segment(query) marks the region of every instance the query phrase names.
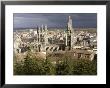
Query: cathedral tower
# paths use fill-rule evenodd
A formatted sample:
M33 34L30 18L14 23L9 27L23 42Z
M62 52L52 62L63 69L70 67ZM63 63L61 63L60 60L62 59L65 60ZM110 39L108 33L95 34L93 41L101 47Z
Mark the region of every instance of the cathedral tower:
M66 45L69 51L70 50L73 48L73 43L74 35L74 31L72 25L72 21L71 16L69 16L67 26L67 32L66 41Z
M45 25L45 36L44 34L45 42L45 47L48 43L48 34L47 25Z

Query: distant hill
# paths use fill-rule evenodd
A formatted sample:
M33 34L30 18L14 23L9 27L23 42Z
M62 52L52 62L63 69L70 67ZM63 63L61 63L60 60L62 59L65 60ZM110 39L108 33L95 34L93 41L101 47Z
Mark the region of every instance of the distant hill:
M75 31L87 31L91 33L97 33L97 28L74 28Z
M91 33L97 32L97 28L74 28L75 31L89 31ZM64 29L66 32L66 28L48 28L49 31L54 31L59 30L63 31ZM14 31L19 30L27 30L32 29L36 30L38 28L14 28Z

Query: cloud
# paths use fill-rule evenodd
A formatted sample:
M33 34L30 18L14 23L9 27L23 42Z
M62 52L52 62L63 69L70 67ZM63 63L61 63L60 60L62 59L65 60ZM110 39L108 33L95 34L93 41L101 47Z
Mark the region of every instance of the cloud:
M97 14L95 13L15 13L14 16L14 28L25 28L29 27L28 28L40 26L43 24L47 24L49 28L50 27L57 27L55 26L59 27L57 26L63 27L64 25L64 28L67 24L68 18L68 16L71 16L73 21L73 26L75 27L79 27L83 26L88 27L96 27L97 23Z

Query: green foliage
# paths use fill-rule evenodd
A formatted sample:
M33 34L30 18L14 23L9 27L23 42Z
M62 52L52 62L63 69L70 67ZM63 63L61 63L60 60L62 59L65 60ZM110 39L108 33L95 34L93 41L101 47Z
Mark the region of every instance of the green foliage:
M73 70L74 75L96 75L97 73L97 66L96 62L88 60L76 60L78 61L74 61L73 67L74 65L74 72Z
M61 58L62 57L58 58L57 56L56 60L52 60L52 57L47 57L47 59L38 58L31 54L33 53L29 52L28 52L27 56L24 59L24 61L15 62L14 65L14 74L17 75L96 75L97 73L97 61L95 60L92 61L83 59L73 59L73 57L70 57L69 54L66 54ZM52 62L57 62L55 63Z
M55 69L53 65L49 59L44 60L44 63L42 65L42 69L43 75L54 75L55 71Z
M56 75L71 75L72 73L73 68L71 60L67 58L63 58L62 61L58 61L56 65Z
M24 74L23 65L23 63L22 62L18 62L14 64L14 75L17 75L15 74L20 75Z

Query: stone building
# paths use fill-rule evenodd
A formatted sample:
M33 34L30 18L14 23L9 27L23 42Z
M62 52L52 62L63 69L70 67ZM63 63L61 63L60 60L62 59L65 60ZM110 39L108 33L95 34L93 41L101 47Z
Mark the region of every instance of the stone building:
M92 61L94 58L96 54L93 50L84 50L80 49L82 50L78 49L74 49L73 52L73 57L77 59L88 59Z

